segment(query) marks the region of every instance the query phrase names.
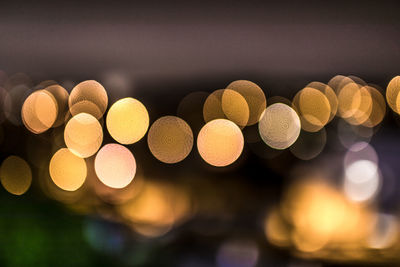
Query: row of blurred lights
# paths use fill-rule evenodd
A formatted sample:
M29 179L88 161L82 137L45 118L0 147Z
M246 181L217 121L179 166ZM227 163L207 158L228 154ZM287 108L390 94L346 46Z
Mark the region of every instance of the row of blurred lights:
M203 92L191 93L180 102L176 116L165 116L158 119L151 125L147 109L139 100L129 97L116 100L107 111L109 97L104 87L98 82L91 80L78 83L70 93L55 81L46 81L31 89L24 75L17 75L6 80L0 88L1 102L0 121L7 120L18 125L21 114L22 122L28 130L35 134L40 134L52 128L63 129L63 140L66 147L57 147L40 182L42 188L50 197L69 204L93 200L87 196L94 192L102 201L115 205L119 215L118 220L123 221L145 236L159 236L169 231L173 226L188 218L193 211L190 195L187 190L171 186L167 183L147 181L138 173L134 154L125 146L136 143L147 134L147 142L150 152L161 162L171 164L184 160L190 153L194 144L194 133L197 134L197 149L203 160L212 166L223 167L234 163L242 154L245 138L251 147L258 139L254 134L254 126L258 125L256 135L273 150L289 149L297 157L304 160L315 158L324 148L326 141L325 127L336 115L342 119L338 124L342 144L349 149L344 160L343 182L340 190L318 179L312 179L289 188L287 196L278 208L274 209L267 218L265 228L268 239L274 245L293 248L300 252L315 256L327 257L347 248L360 252L348 256L363 255L365 248L382 249L395 245L398 237L398 221L395 216L376 213L369 206L379 191L382 179L375 150L366 142L353 143L346 135L355 133L369 139L372 135L375 127L381 123L386 113L386 102L378 86L366 83L357 77L337 75L327 83L313 82L297 93L292 101L279 97L267 99L262 89L253 82L242 80L232 82L224 89L217 90L210 94ZM9 156L0 166L0 181L7 191L16 195L24 194L30 187L32 180L32 170L25 160L17 156ZM400 115L400 76L390 81L386 91L386 100L392 110ZM106 111L105 126L116 143L103 144L103 118Z

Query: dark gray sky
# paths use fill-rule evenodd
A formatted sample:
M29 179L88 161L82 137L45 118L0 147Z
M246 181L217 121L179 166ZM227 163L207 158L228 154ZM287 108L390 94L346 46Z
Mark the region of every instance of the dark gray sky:
M400 21L399 16L400 4L395 1L298 1L294 3L287 1L270 2L266 1L215 2L180 2L154 1L138 4L133 1L86 2L82 4L59 4L52 1L42 2L31 1L29 4L14 2L0 4L0 68L10 73L21 71L43 79L59 78L72 79L88 78L112 70L124 71L140 79L200 79L197 77L230 77L245 78L249 74L267 79L283 81L297 77L304 77L324 80L336 74L353 74L368 79L386 80L399 73L400 51Z

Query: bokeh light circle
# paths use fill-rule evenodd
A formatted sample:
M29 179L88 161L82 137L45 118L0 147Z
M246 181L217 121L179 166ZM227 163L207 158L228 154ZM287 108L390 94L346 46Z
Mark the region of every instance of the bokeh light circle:
M57 127L63 124L65 119L65 116L68 111L68 101L69 95L66 89L63 87L57 84L54 84L47 86L44 90L52 94L57 104L58 110L58 112L56 120L53 125L53 127Z
M106 122L107 128L111 136L118 142L122 144L131 144L139 141L145 134L149 126L149 116L146 107L139 101L135 99L129 97L127 98L121 99L114 103L110 108L107 115Z
M183 120L174 116L164 116L155 121L150 128L147 139L149 148L152 154L159 160L165 163L176 163L181 161L187 157L191 151L193 146L193 134L189 125Z
M250 81L244 80L238 80L228 84L227 88L235 91L241 94L245 99L248 105L249 109L249 118L247 124L248 126L256 124L260 120L262 112L265 110L267 104L266 97L262 89L256 84Z
M65 143L70 150L75 154L80 157L85 158L89 157L93 155L97 152L101 145L103 140L103 131L101 126L99 122L96 118L89 114L85 113L81 113L76 115L69 120L65 128L64 133L64 139Z
M210 94L207 98L204 103L203 110L204 121L207 122L217 119L228 119L235 123L242 128L247 125L249 118L249 108L247 103L244 97L239 93L235 91L228 89L219 89Z
M260 120L259 125L259 132L262 139L266 144L275 149L285 149L291 146L297 139L300 133L301 125L299 117L293 109L287 105L281 103L277 103L267 107Z
M74 116L80 113L88 113L99 119L101 118L106 110L108 103L108 98L107 93L105 89L101 84L96 81L92 80L88 80L80 83L74 87L70 94L68 102L71 114Z
M10 156L4 160L0 167L0 180L4 188L10 193L16 195L22 195L28 190L31 185L32 179L32 174L31 169L26 161L21 158L17 156Z
M95 171L97 176L102 183L112 188L123 188L127 186L133 179L136 173L136 162L134 157L130 150L123 146L118 144L112 143L114 144L108 144L102 147L97 154L95 160Z
M331 116L331 108L330 103L328 99L325 94L318 90L310 87L306 87L297 93L293 100L293 105L296 110L300 116L302 129L306 131L313 132L317 132L328 123Z
M197 145L200 155L205 161L211 165L219 167L230 165L238 159L242 152L244 144L244 137L239 127L234 123L225 119L216 119L205 124L198 134Z
M66 148L61 148L54 154L50 161L49 168L50 177L57 186L62 189L66 191L75 191L81 187L85 181L87 174L87 167L84 159L77 156L68 149Z
M35 91L35 92L28 96L23 105L21 112L22 120L27 129L36 134L44 132L52 127L57 118L58 112L58 106L56 101L52 94L44 90Z

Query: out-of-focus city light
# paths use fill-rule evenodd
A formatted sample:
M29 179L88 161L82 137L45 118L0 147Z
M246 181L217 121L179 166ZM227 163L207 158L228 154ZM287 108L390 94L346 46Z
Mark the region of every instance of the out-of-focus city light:
M387 214L378 214L375 220L375 223L372 231L368 239L367 238L367 243L368 247L375 249L383 249L388 248L394 245L399 239L399 223L397 217L393 215Z
M236 123L240 127L245 127L249 119L249 108L247 103L245 99L242 95L235 91L228 89L219 89L210 94L207 98L204 103L203 110L204 121L207 122L217 119L228 119Z
M0 179L1 183L6 190L10 193L16 195L22 195L28 190L31 185L32 179L32 174L31 169L27 162L21 158L17 156L10 156L5 159L2 163L0 167Z
M49 171L51 178L56 185L60 188L67 191L74 191L78 189L82 186L85 181L87 174L87 169L86 165L85 160L77 156L68 149L66 148L62 148L56 152L51 159L49 166Z
M73 117L74 116L80 113L86 113L90 114L96 118L96 119L100 119L106 111L108 103L108 98L107 93L105 89L101 84L96 81L92 80L88 80L80 83L73 88L70 94L68 102L70 111Z
M178 223L190 214L190 202L188 194L178 188L164 183L146 181L139 195L130 201L119 206L119 210L122 216L130 222L134 230L140 234L147 237L155 237L163 235L172 229L173 225Z
M146 107L139 101L130 97L121 99L114 103L110 108L107 115L106 122L107 128L111 136L118 142L122 144L131 144L137 142L142 139L146 132L149 126L149 116Z
M106 185L112 188L123 188L127 186L133 179L136 173L136 163L135 159L130 150L123 146L118 144L107 144L100 149L96 156L95 161L95 171L100 181Z
M217 119L207 123L200 131L197 140L197 147L201 157L208 163L211 165L219 167L230 165L238 159L242 152L244 144L244 140L243 135L239 127L234 123L225 119Z
M293 105L295 109L298 113L301 120L301 126L305 131L314 132L318 131L325 126L328 122L331 116L331 108L330 103L328 99L325 94L318 90L310 87L306 87L297 93L293 100Z
M43 90L39 90L31 94L25 101L22 107L21 115L23 122L27 129L36 134L44 132L52 127L57 118L58 112L58 106L56 100L50 92Z
M263 90L256 84L250 81L244 80L238 80L229 84L226 88L233 90L241 94L247 102L249 110L249 117L247 125L253 125L260 121L261 115L265 109L267 104L266 98Z
M266 144L273 148L278 149L285 149L291 146L297 139L300 133L301 125L299 117L293 109L287 105L281 103L277 103L267 107L260 120L259 125L259 132L262 139Z
M152 154L159 160L165 163L176 163L181 161L187 157L191 151L193 146L193 134L189 125L183 120L174 116L164 116L155 121L152 125L149 130L147 139L149 148Z
M75 154L80 157L85 158L89 157L93 155L97 152L101 145L103 140L103 132L102 127L97 119L91 115L86 113L80 113L70 119L65 127L64 134L64 140L67 147Z
M380 184L380 176L377 165L373 162L368 160L359 160L352 163L346 167L345 171L344 190L349 199L359 202L370 200L377 192L379 188Z
M393 78L389 83L386 90L386 99L389 106L393 111L399 114L400 114L400 107L398 101L400 90L400 76L397 76Z
M68 111L68 101L69 95L66 89L63 87L57 84L53 84L46 87L45 86L45 91L47 91L52 94L57 103L58 111L57 117L55 123L54 121L53 127L57 127L62 125L65 121L65 117Z

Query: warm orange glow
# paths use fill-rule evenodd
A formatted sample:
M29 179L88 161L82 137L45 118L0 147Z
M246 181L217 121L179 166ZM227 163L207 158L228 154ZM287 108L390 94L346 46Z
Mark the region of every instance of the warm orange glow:
M189 197L186 192L174 186L174 187L164 183L146 181L141 191L137 197L119 207L122 216L129 221L136 232L148 237L154 237L163 235L171 229L173 225L178 223L186 217L187 217L190 211L190 202Z
M247 125L249 118L249 108L247 103L245 99L242 95L235 91L228 89L219 89L210 94L207 98L204 103L203 111L204 121L207 122L217 119L228 119L232 121L238 125L238 126L243 127Z
M164 116L155 121L150 128L147 139L149 148L152 154L159 160L165 163L176 163L181 161L187 157L191 151L193 146L193 134L191 128L186 122L179 118L174 116Z
M22 195L28 190L31 185L32 179L32 173L30 168L26 161L19 157L15 156L10 156L5 159L2 163L0 167L0 180L4 188L10 193L16 195Z
M89 114L85 113L80 113L69 120L65 128L64 133L64 137L65 143L70 150L75 154L80 157L85 158L89 157L93 155L97 152L101 145L103 140L103 133L102 128L100 124L96 118Z
M133 179L136 173L136 162L134 157L130 151L122 145L116 144L107 144L100 149L96 156L95 161L95 170L96 174L101 182L108 186L112 188L123 188L127 186Z
M107 115L106 122L107 128L111 136L118 142L122 144L131 144L137 142L142 139L146 132L149 126L149 116L146 107L139 101L135 99L131 98L125 98L119 100L113 104L109 110Z
M303 129L310 132L314 132L318 131L327 124L331 116L331 108L330 103L328 99L325 94L318 90L310 87L306 87L297 93L293 101L293 105L295 109L299 114L301 121L301 125Z
M44 90L40 90L31 94L25 101L22 107L21 115L23 122L27 129L36 134L42 133L51 128L56 120L58 113L58 108L57 103L55 99L52 94Z
M80 188L83 184L86 178L87 174L87 169L85 161L81 158L72 153L68 148L62 148L56 152L51 159L49 167L49 171L51 178L56 185L60 188L67 191L74 191Z
M58 110L58 112L56 120L53 125L53 127L57 127L63 124L65 120L65 117L68 111L68 99L69 95L65 88L57 84L52 84L46 87L45 86L45 91L49 92L54 98L57 104Z
M243 96L247 103L249 108L249 117L247 125L253 125L259 122L262 113L265 109L267 103L265 95L262 89L256 84L250 81L244 80L238 80L231 83L227 86L227 89L230 89L239 93Z
M74 87L70 94L68 102L71 114L74 116L80 113L87 113L92 115L97 119L101 118L106 110L108 103L108 98L107 93L105 89L101 84L96 81L92 80L88 80L80 83Z
M393 78L389 83L386 90L386 99L389 106L393 111L399 114L400 112L399 107L397 104L397 100L399 96L400 90L400 76L397 76Z
M242 152L244 144L244 140L243 135L239 127L231 121L223 119L218 119L209 122L202 128L198 135L197 144L198 150L202 158L211 165L219 167L230 165L238 159Z

